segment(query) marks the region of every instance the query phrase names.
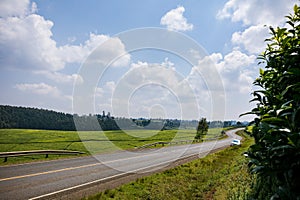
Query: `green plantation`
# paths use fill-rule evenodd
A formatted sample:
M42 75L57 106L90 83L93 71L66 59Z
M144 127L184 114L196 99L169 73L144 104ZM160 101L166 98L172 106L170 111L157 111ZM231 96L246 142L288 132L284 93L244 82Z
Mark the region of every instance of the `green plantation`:
M103 132L95 131L66 131L44 130L20 129L0 129L0 152L22 151L27 150L68 150L85 152L87 155L95 153L99 153L110 152L118 150L133 149L142 145L154 143L160 141L166 141L193 140L197 130L166 130L162 131L148 130L129 130L123 131L119 130L111 131L101 131ZM25 156L27 157L9 158L7 163L26 162L33 160L45 159L45 156ZM222 130L218 128L209 129L209 131L205 138L213 138L219 136ZM64 157L67 155L51 155L48 159L54 159ZM2 164L5 162L0 162Z

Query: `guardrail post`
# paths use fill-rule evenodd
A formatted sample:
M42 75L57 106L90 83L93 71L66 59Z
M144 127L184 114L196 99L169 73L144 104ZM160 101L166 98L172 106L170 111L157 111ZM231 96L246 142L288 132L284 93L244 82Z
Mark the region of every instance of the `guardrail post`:
M6 156L4 159L4 162L7 162L8 158Z
M48 158L48 154L46 154L46 158Z

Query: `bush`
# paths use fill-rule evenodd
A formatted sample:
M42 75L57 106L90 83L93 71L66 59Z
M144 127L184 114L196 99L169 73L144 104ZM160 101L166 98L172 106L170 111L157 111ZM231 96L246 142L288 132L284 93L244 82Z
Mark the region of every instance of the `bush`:
M300 10L296 4L294 7L294 14L287 16L287 25L291 28L270 28L272 37L266 40L268 43L266 50L259 58L266 64L265 70L260 69L260 75L253 84L262 88L262 90L258 90L253 93L254 98L252 101L257 102L257 107L247 114L254 114L257 116L252 123L253 126L251 134L255 140L255 144L249 148L248 153L250 160L249 165L252 172L257 174L257 179L254 188L253 198L258 199L300 199L300 102L300 38Z

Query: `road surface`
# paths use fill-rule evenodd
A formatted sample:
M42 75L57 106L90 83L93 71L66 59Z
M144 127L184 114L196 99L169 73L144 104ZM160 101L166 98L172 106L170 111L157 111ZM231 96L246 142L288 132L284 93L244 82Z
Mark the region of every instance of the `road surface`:
M56 197L63 193L74 190L79 190L84 187L95 184L100 184L111 179L115 179L135 173L144 173L164 167L176 161L189 156L198 155L202 157L205 156L213 150L227 146L229 146L233 138L241 139L241 137L235 134L237 129L226 132L229 137L222 140L206 142L202 143L176 146L171 146L158 149L147 149L133 152L123 151L107 154L102 154L95 156L89 156L77 158L50 161L7 166L0 166L0 199L50 199Z

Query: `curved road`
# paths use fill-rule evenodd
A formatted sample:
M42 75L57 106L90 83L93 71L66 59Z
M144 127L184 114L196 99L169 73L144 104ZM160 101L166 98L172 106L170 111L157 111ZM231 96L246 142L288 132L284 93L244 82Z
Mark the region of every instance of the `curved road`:
M178 160L195 155L205 156L213 150L224 147L229 146L233 138L241 139L242 138L234 133L239 129L227 131L228 138L221 140L206 142L198 144L192 144L177 146L171 146L158 149L147 149L133 152L123 151L107 154L102 154L95 156L91 156L76 158L24 164L7 166L0 166L0 191L1 199L48 199L56 195L56 197L63 193L76 189L79 190L84 187L95 184L100 184L111 179L115 179L135 173L143 173L157 170L170 164Z

